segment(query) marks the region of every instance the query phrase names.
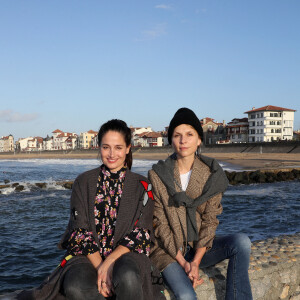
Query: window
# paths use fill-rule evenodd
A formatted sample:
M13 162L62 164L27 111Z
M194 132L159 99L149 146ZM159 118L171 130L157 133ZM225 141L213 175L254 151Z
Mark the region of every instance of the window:
M241 134L238 134L238 139L241 139Z
M256 117L259 118L259 114L256 114Z
M281 122L279 121L277 121L277 125L281 125Z
M259 126L259 122L258 121L256 125Z
M260 123L261 127L263 125L263 121L261 121Z
M274 129L271 129L271 133L274 133Z
M250 132L250 134L255 134L255 129L251 129Z
M252 114L250 118L253 119L255 119L255 114Z
M259 134L259 129L257 129L256 133Z
M260 133L263 133L263 129L262 130L261 128Z
M261 113L261 117L263 117L263 113Z

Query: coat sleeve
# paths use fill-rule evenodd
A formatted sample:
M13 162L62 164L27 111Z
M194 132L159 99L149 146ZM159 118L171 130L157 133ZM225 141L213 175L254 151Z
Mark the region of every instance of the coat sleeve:
M166 211L165 203L162 200L164 196L162 194L162 190L163 184L159 178L154 171L150 171L148 174L153 189L154 203L153 223L154 229L154 234L159 246L165 250L173 259L176 259L177 251L183 246L175 239L173 231L177 229L171 228Z
M88 214L88 209L87 200L88 202L87 196L84 196L81 181L77 178L74 182L72 189L72 192L70 202L70 213L69 220L67 228L60 241L58 245L59 249L67 249L68 245L67 244L73 232L78 229L84 229L89 232L93 230L89 227Z
M209 250L212 246L213 240L214 239L216 230L219 223L219 221L216 216L222 213L222 206L221 204L222 194L220 193L215 196L211 198L205 203L205 207L203 212L199 214L201 214L201 226L199 232L199 239L197 243L197 248L200 248L205 247Z

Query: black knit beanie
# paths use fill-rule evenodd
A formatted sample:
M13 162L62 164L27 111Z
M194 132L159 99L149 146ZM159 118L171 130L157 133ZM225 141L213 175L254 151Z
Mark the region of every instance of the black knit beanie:
M192 126L198 133L202 141L203 139L203 130L200 121L193 111L187 108L180 108L175 114L170 123L168 130L168 141L171 146L172 142L172 136L175 128L180 125L183 124L187 124Z

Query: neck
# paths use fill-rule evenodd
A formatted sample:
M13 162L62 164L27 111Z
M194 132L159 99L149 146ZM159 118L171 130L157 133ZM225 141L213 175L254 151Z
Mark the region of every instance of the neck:
M190 155L192 156L185 157L179 158L181 157L177 157L177 159L179 171L180 174L184 174L190 171L192 168L194 161L195 158L194 155Z

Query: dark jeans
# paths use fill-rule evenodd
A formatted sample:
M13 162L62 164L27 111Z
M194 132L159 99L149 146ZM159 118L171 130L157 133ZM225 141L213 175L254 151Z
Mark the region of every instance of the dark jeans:
M224 236L215 238L211 249L205 253L200 264L200 268L211 266L216 264L226 259L229 259L226 283L226 300L252 300L252 295L251 288L248 274L249 262L251 247L251 243L248 237L243 234L233 234L235 235ZM164 280L173 292L176 298L176 299L189 300L195 300L197 297L190 280L181 266L176 261L167 266L162 273ZM195 252L191 247L185 256L186 261L190 261L193 259Z
M73 266L65 275L63 283L63 292L68 300L81 300L85 299L94 300L103 300L107 298L99 294L97 286L97 272L93 265L87 262ZM124 254L116 261L113 270L113 276L112 280L115 292L114 296L107 299L124 300L143 299L142 283L138 266L132 257Z

